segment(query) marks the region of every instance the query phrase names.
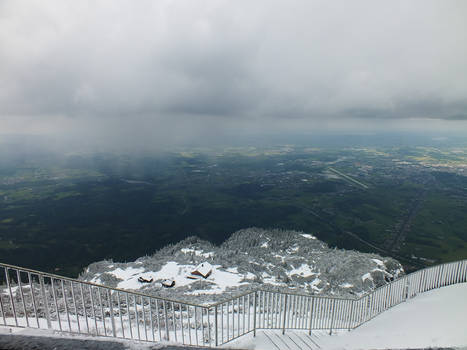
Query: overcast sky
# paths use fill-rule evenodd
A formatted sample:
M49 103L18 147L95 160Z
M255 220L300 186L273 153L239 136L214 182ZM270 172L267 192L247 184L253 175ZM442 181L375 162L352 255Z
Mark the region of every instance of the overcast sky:
M467 130L467 1L413 1L303 1L181 0L133 1L0 0L0 134L54 134L90 141L123 142L176 141L199 137L219 136L226 132L330 130L345 128L366 130L397 129Z

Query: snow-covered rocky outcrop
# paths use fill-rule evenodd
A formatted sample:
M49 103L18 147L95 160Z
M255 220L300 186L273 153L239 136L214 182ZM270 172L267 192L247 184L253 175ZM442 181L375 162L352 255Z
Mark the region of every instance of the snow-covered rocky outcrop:
M234 233L229 239L219 246L215 246L208 242L195 237L188 238L176 244L165 247L150 256L141 257L134 262L122 263L103 261L90 264L81 275L79 279L124 289L138 290L145 293L201 303L207 303L225 298L229 294L235 294L258 287L283 291L287 289L297 292L326 295L357 296L386 283L404 273L400 262L390 258L384 258L378 255L339 249L332 249L312 235L294 231L276 230L267 230L256 228L248 228ZM192 273L205 261L212 271L207 278ZM160 282L167 279L176 281L173 288L164 288ZM151 283L137 281L140 277Z

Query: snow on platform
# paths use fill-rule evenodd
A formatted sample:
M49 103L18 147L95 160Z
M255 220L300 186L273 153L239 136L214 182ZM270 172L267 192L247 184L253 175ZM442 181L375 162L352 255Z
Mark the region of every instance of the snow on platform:
M287 330L284 337L280 331L274 330L258 330L256 338L249 334L225 345L225 347L246 349L267 350L284 350L341 349L400 349L440 347L467 347L467 283L445 287L421 294L412 299L384 312L358 328L351 331L340 331L330 336L328 331L313 331L311 338L306 331L297 331Z

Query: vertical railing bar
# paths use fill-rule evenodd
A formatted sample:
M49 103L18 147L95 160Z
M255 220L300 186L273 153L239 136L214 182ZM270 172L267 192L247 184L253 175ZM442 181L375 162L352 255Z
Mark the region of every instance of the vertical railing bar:
M161 328L160 315L159 304L158 299L155 299L157 314L157 323L159 338L160 341L162 341L162 332Z
M209 344L210 348L212 346L211 329L210 317L209 308L205 308L207 315L208 332Z
M272 300L271 306L272 304L271 315L271 329L274 329L275 327L276 316L277 306L277 302L276 297L277 299L277 294L276 292L272 292L271 296Z
M350 303L350 312L349 317L348 330L350 331L352 327L353 316L354 304L354 300L351 300Z
M69 328L69 331L72 332L71 325L70 317L69 312L68 304L66 296L66 294L64 286L64 281L60 279L62 291L62 296L64 301L66 316L67 314L67 320Z
M183 321L183 317L182 304L180 303L178 303L179 308L180 320L181 331L182 339L182 343L185 344L184 332Z
M163 307L165 319L165 323L166 335L168 341L170 340L169 329L168 316L167 311L167 307L166 302L167 301L163 300Z
M106 324L105 319L104 307L102 299L101 289L99 286L97 289L98 299L100 306L101 310L102 322L104 329L104 336L107 336Z
M47 324L48 329L52 329L52 325L51 320L49 307L48 302L48 298L46 294L45 287L44 279L43 275L39 275L39 280L41 292L45 308L45 309Z
M139 316L139 312L137 306L137 296L135 295L133 295L134 302L134 306L136 321L137 330L138 340L142 340L141 339Z
M28 272L28 278L31 294L32 298L33 308L36 320L37 326L37 328L40 328L39 319L37 311L35 294L33 285L32 281L32 277L30 272ZM3 315L3 311L2 309L2 313Z
M205 342L205 334L204 317L204 310L201 306L200 308L201 316L201 326L202 342L202 346L204 346Z
M297 301L298 297L295 295L293 295L292 298L292 305L291 303L292 309L292 323L291 328L295 328L297 324L298 320L297 305Z
M81 297L81 300L83 308L83 312L85 316L86 325L87 329L87 333L89 334L90 332L88 320L87 312L85 303L83 290L81 282L79 285Z
M237 336L240 336L240 299L238 296L237 301L237 326L238 330L237 332Z
M254 337L256 337L256 322L257 316L256 318L257 310L256 312L257 306L257 293L255 290L254 294L254 298L253 315L253 327Z
M318 312L316 319L317 317L317 329L322 329L323 323L324 322L323 311L324 307L323 302L327 299L318 298L316 299L318 304L317 306Z
M128 322L130 334L130 338L133 339L133 332L131 322L131 317L129 304L129 297L128 293L125 293L126 302L127 314L128 318Z
M232 306L232 318L231 322L232 330L231 335L232 333L232 339L235 338L235 321L234 304L234 300L231 300Z
M295 299L295 308L294 306L295 312L295 321L294 328L297 329L300 327L300 309L301 305L300 304L301 300L301 296L296 295L294 299Z
M223 303L219 306L221 306L221 314L220 312L221 320L221 342L223 345L224 341L224 316L223 318L224 312L224 303Z
M454 283L459 283L459 278L460 264L458 261L455 266L456 268L455 278Z
M247 317L248 321L247 326L247 330L250 331L251 329L251 320L250 322L251 314L251 308L250 304L251 302L250 297L251 293L247 295L248 314Z
M171 302L172 312L172 321L174 333L175 341L176 342L178 341L177 337L176 322L175 311L174 304L175 303Z
M190 305L187 305L187 324L188 328L189 344L192 345L191 329L190 314Z
M89 285L88 284L90 296L91 301L92 317L93 315L96 330L96 334L99 335L99 331L97 323L97 319L94 302L94 299L92 287Z
M154 326L153 318L152 307L152 298L148 298L149 302L150 321L151 332L152 336L152 341L155 341Z
M240 298L238 297L236 298L237 310L237 338L240 334Z
M280 293L275 292L274 295L274 307L273 328L275 329L279 328L278 325L278 315L280 311Z
M146 320L145 310L144 299L142 295L141 297L142 313L144 329L145 331L145 340L148 341L147 327Z
M79 319L79 313L76 301L76 299L73 286L73 281L70 281L72 296L73 303L75 311L76 320L78 329L78 333L81 333L81 329Z
M262 325L262 321L261 319L263 311L262 311L264 307L263 305L262 298L262 293L264 293L260 290L259 292L258 290L258 327L259 329L263 328Z
M293 303L293 308L294 320L292 324L292 328L298 328L299 318L299 307L300 297L296 295L293 296L294 305Z
M154 300L156 304L156 308L157 314L156 312L157 327L157 331L159 334L159 341L162 341L162 335L161 324L159 312L159 301L156 299L154 299Z
M270 314L269 321L269 327L270 329L274 329L275 311L275 299L276 293L273 291L270 292L270 306L269 310Z
M243 295L242 298L242 304L243 310L242 308L243 318L243 330L242 334L245 334L246 326L246 316L245 299L245 295Z
M156 338L154 334L154 320L152 316L152 298L148 298L149 302L149 322L151 325L151 327L152 341L156 341Z
M230 316L230 310L229 312L230 307L230 303L228 300L226 303L226 322L227 320L226 331L227 341L231 340L230 339L229 337L230 329L230 320L229 322Z
M302 307L300 313L300 317L301 319L300 324L300 328L302 329L306 329L305 321L306 323L306 317L302 317L305 315L306 305L307 299L304 297L306 296L302 296Z
M58 319L59 327L60 331L62 331L61 319L56 296L54 283L54 279L52 276L51 281L51 285L53 297L56 309L57 319Z
M10 300L14 318L15 320L15 325L18 326L18 322L16 312L13 295L12 293L10 281L7 267L4 267L5 274L7 286L9 291Z
M116 328L114 315L113 304L113 300L112 293L110 289L107 289L107 293L109 305L109 309L111 322L112 332L113 337L116 337Z
M16 270L18 282L18 288L20 291L20 296L24 312L25 316L26 322L27 327L29 327L29 320L26 306L24 298L24 295L22 287L20 272L19 270Z
M7 325L5 313L2 299L2 295L0 293L0 309L2 313L3 323L6 326Z
M454 265L453 264L449 264L448 267L448 272L449 270L448 277L448 282L450 286L452 283L453 276L453 272L454 268L453 270Z
M196 343L197 347L199 345L198 336L198 328L197 315L197 311L196 313L197 308L198 307L194 306L194 313L195 329L195 333Z
M280 309L279 316L277 324L277 328L280 330L282 327L282 325L283 315L285 311L284 306L285 298L285 294L281 293L279 294L280 298Z
M288 294L285 294L284 309L284 315L282 329L282 333L284 336L285 332L286 325L287 313L287 308Z
M216 347L219 346L218 335L218 305L215 305L214 309L215 315L215 345Z
M311 297L311 301L310 316L309 331L309 335L311 335L313 327L313 321L314 311L314 307L315 299L317 298Z
M455 264L453 264L455 263L451 264L451 271L450 284L452 285L454 283L455 275Z
M117 305L119 314L120 324L122 332L122 337L125 338L124 324L123 322L122 311L121 300L120 302L121 296L120 291L117 291Z
M267 293L266 306L266 323L265 328L268 329L270 328L270 324L271 306L271 292L268 291Z

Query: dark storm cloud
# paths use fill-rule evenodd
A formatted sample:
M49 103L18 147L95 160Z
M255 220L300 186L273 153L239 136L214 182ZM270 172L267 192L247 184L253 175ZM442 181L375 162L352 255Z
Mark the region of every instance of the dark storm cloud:
M244 130L288 127L301 129L316 126L378 124L380 120L401 122L413 118L439 120L465 120L467 101L467 23L467 3L463 1L398 1L386 2L364 1L342 2L316 1L136 1L38 1L0 0L0 120L3 132L67 133L105 139L133 142L134 136L143 141L156 138L165 143L169 139L183 139L189 135L210 134L233 128Z

